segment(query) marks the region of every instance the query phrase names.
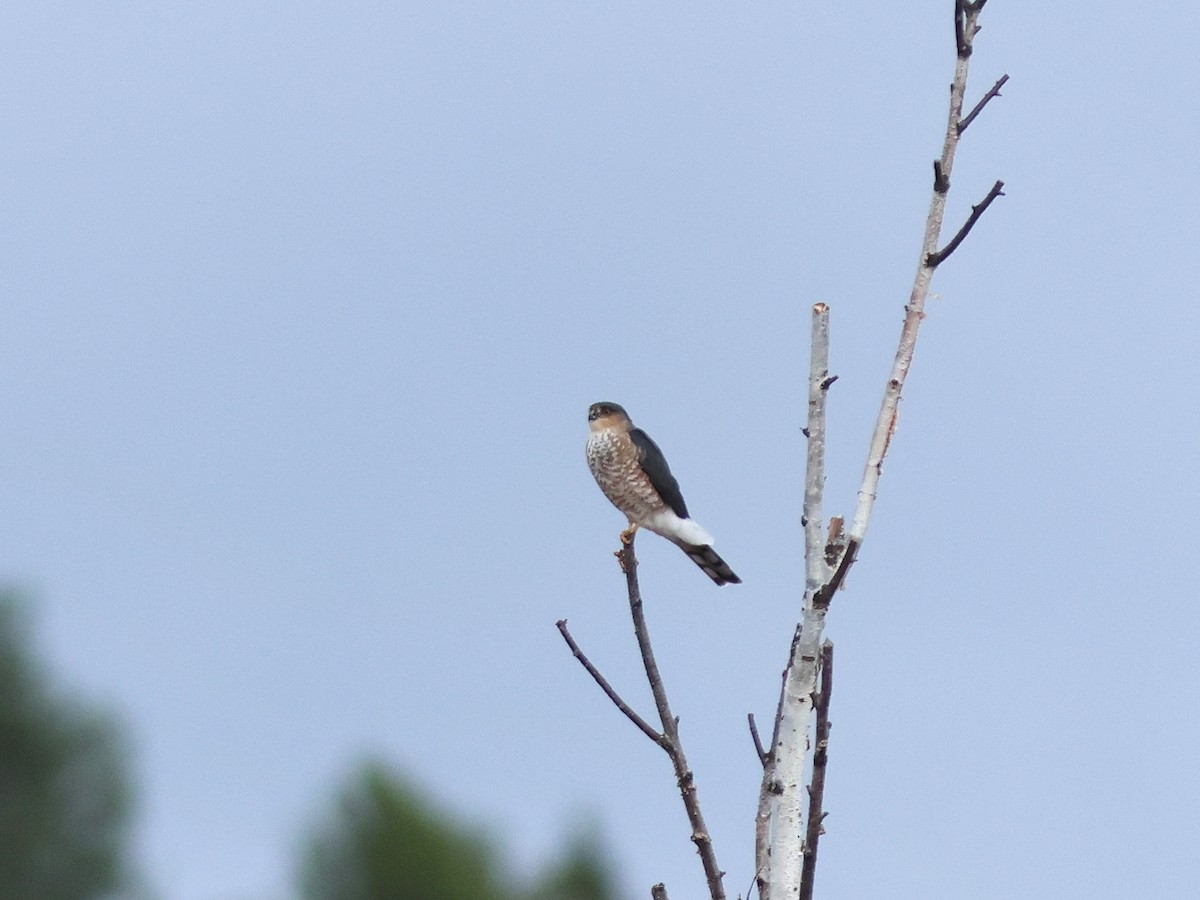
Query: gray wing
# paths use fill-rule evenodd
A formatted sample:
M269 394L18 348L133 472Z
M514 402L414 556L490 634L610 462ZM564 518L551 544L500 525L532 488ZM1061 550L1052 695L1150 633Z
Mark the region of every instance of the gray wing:
M642 429L634 428L629 431L629 435L638 450L640 466L649 479L652 486L672 510L682 518L689 518L686 505L677 481L670 471L668 464L656 443Z

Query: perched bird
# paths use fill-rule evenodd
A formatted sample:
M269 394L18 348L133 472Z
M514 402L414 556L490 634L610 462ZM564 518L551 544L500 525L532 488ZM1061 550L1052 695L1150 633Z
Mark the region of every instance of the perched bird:
M678 484L658 446L645 432L634 426L624 408L614 403L601 402L591 405L588 415L590 430L586 451L589 466L603 493L628 519L629 529L621 535L624 542L641 526L667 539L681 548L718 585L742 582L712 547L713 539L699 524L690 518Z

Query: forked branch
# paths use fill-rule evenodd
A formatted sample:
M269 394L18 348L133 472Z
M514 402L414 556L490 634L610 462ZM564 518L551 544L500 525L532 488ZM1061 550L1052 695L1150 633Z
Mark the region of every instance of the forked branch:
M692 831L691 838L701 859L712 900L725 900L722 871L717 862L710 834L705 823L698 798L694 776L689 766L679 737L678 720L671 710L662 678L657 666L645 617L637 574L638 563L634 550L634 535L626 532L622 537L622 548L616 554L625 578L635 635L662 728L661 733L655 730L629 708L577 646L567 631L565 621L558 622L559 629L573 653L613 703L648 737L666 752L671 761L683 803ZM657 884L651 893L655 896L666 896L665 888Z
M827 609L859 553L872 513L882 469L896 426L901 393L911 365L934 270L956 250L992 202L1002 194L1003 182L998 182L944 249L938 249L960 136L1008 79L1002 77L965 118L963 108L970 60L985 0L954 0L956 59L942 152L934 164L933 189L914 280L907 304L899 341L870 443L855 512L843 534L840 519L831 520L827 539L823 531L825 392L828 387L828 308L818 303L813 310L812 360L809 374L808 446L803 517L805 533L806 580L801 623L793 637L771 745L767 750L756 828L756 880L761 900L790 900L811 897L817 845L824 816L821 805L828 721L819 707L828 700L832 659L826 659L822 636ZM801 798L813 711L819 716L812 786L806 811ZM817 679L824 663L826 673L817 692Z
M566 619L556 621L556 625L575 657L619 710L653 742L663 746L663 735L654 729L618 695L605 678L582 651L569 632Z

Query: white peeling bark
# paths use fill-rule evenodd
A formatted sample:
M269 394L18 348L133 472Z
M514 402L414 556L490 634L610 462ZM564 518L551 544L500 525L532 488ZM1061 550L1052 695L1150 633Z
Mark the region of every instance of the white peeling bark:
M790 898L798 895L803 867L804 813L807 806L806 779L810 729L821 654L820 649L826 609L814 606L813 599L819 589L833 576L825 557L825 528L823 518L825 427L825 401L830 383L828 369L829 337L829 307L822 302L813 306L808 411L808 443L804 503L806 578L802 618L785 675L772 745L764 774L758 818L756 853L760 895L765 898Z
M824 480L825 398L831 381L828 375L828 307L822 302L813 307L812 350L809 379L808 446L804 504L806 579L801 622L796 632L784 678L772 743L766 758L756 826L756 871L760 900L796 900L801 894L804 867L810 734L819 675L824 624L829 605L864 538L873 508L883 465L896 424L901 392L910 368L932 276L938 265L951 253L1003 186L1000 181L944 251L938 249L956 150L964 126L962 112L971 53L979 15L987 0L955 0L956 63L942 153L934 166L934 186L916 274L904 318L901 335L870 444L855 512L846 534L840 536L840 519L827 534L822 509ZM992 95L997 95L1003 78L970 114L972 119Z

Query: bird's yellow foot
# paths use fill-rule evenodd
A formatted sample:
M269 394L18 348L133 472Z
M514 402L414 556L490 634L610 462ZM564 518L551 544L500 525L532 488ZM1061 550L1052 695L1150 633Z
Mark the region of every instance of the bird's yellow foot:
M631 523L629 527L620 534L620 541L624 547L628 547L632 545L634 538L639 526L636 524Z

